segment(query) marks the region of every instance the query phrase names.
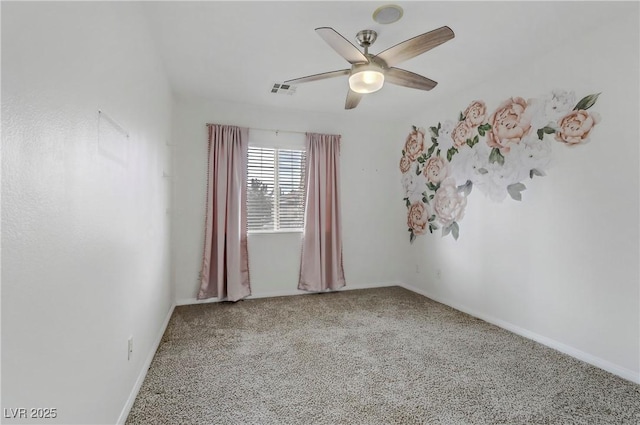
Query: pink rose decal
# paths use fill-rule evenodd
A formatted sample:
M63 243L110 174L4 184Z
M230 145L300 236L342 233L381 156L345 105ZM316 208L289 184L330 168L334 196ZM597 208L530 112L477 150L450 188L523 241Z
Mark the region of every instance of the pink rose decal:
M428 228L428 212L426 206L421 202L418 202L411 204L408 214L407 223L408 227L412 230L415 235L420 235L425 234Z
M403 174L408 172L411 166L411 162L407 156L403 156L400 161L400 169Z
M423 171L427 179L430 183L437 184L443 181L449 174L449 163L444 158L435 156L428 159L425 164Z
M405 154L410 161L414 161L424 152L425 146L425 130L422 128L418 128L411 132L408 136L405 143Z
M472 190L479 190L493 201L500 202L510 196L515 201L523 201L522 192L527 189L524 180L547 176L546 170L553 161L552 155L558 146L552 138L570 147L589 143L593 129L600 120L599 112L590 109L596 104L601 92L587 94L578 101L574 92L555 90L544 97L525 100L521 97L511 97L501 102L497 108L489 107L481 100L473 100L452 119L435 122L429 127L419 128L413 125L405 143L399 163L403 193L402 201L408 212L407 219L409 242L413 243L417 236L441 230L443 237L450 235L457 241L460 233L460 221L464 218L468 197ZM432 144L426 139L425 129L428 129Z
M559 130L556 131L555 136L556 140L571 145L575 145L588 142L590 132L595 124L599 121L599 116L596 114L590 114L584 110L574 110L559 120Z
M493 148L498 148L503 155L510 151L510 144L518 143L531 131L531 118L525 114L527 103L522 97L514 97L503 102L494 113L490 116L488 121L492 128L488 131L487 145Z
M466 121L459 121L455 128L452 130L451 137L453 140L455 148L459 148L466 144L467 139L473 138L473 133L471 128Z
M464 112L465 120L470 127L474 128L480 126L485 121L486 115L486 104L482 101L473 101L467 108Z

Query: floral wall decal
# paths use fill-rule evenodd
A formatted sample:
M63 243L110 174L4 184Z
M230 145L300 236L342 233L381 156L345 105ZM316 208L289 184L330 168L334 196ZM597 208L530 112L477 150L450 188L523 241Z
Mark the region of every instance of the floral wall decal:
M551 161L553 143L575 146L588 143L593 129L600 119L597 113L589 110L596 102L600 93L588 95L576 102L575 92L556 90L542 97L526 100L521 97L509 97L490 113L484 101L475 99L459 116L457 121L447 120L429 128L429 135L424 128L414 126L406 139L399 166L402 173L402 184L405 192L404 201L408 211L407 224L411 243L418 236L441 229L442 237L450 234L457 240L459 235L459 223L464 216L468 196L474 187L496 202L503 201L508 195L519 202L526 187L522 181L535 176L545 176Z

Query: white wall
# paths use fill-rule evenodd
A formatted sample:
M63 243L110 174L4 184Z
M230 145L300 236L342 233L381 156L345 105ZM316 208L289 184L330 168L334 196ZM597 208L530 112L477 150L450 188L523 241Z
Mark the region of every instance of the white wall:
M593 93L603 92L593 110L601 114L602 120L593 131L591 144L572 148L555 145L555 166L549 170L548 176L527 181L522 203L508 199L501 203L493 203L477 190L470 195L458 240L427 235L416 241L413 254L421 273L408 280L409 284L438 300L541 340L630 379L639 378L639 191L639 52L638 3L610 3L619 11L617 20L605 21L570 40L558 40L555 49L514 69L501 70L491 81L460 94L444 104L427 111L416 125L429 126L446 119L452 119L474 99L484 99L490 110L510 96L537 97L557 88L575 90L578 97Z
M396 168L396 141L404 137L405 126L390 123L360 114L356 110L330 114L324 114L193 99L178 99L174 105L173 139L175 144L175 214L173 218L175 237L176 296L179 303L193 301L197 293L202 253L205 198L207 140L206 123L217 123L259 128L342 134L341 167L344 234L344 264L347 287L381 284L391 284L399 281L408 250L404 240L403 205L389 200L397 190ZM253 234L249 236L249 255L252 290L254 296L297 292L300 255L301 232L280 234Z
M117 422L173 302L169 277L169 217L165 211L169 204L170 188L162 170L170 171L170 153L165 143L170 139L171 97L168 85L137 5L102 2L2 3L2 380L2 409L39 407L57 409L56 420L32 419L32 423L92 424ZM98 109L105 111L131 134L127 144L119 147L98 139ZM133 360L127 361L127 337L134 336ZM4 423L29 423L4 419Z

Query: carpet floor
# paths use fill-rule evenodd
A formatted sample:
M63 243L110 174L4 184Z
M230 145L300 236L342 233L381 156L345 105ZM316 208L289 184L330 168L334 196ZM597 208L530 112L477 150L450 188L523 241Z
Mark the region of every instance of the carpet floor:
M126 424L565 424L640 424L640 386L544 346L399 287L390 287L319 294L176 307Z

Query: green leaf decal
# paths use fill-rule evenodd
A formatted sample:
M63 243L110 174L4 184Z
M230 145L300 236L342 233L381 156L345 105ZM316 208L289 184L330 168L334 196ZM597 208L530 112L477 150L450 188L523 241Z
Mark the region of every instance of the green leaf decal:
M556 131L554 128L547 126L544 127L537 130L537 135L539 140L543 140L544 134L552 134L556 132Z
M458 151L455 147L451 147L447 152L447 160L450 162L452 158Z
M411 205L411 203L408 198L405 198L406 202L406 207L410 207Z
M471 192L473 187L473 183L469 180L466 180L468 181L464 184L457 187L457 191L460 193L462 193L466 196L468 196Z
M439 135L439 129L436 127L430 127L431 132L433 133L435 137L438 137Z
M435 192L436 191L439 189L440 185L438 182L437 186L430 182L428 182L427 185L427 187L431 190Z
M504 156L503 156L498 148L493 148L490 154L489 159L489 163L496 163L496 162L500 165L504 165Z
M439 131L441 128L441 124L439 121L437 128Z
M411 231L410 236L410 243L413 243L416 238L415 233L414 235L413 231Z
M539 176L546 176L546 173L543 171L536 169L531 169L530 172L530 177L532 180L534 175Z
M601 92L599 93L593 94L586 96L578 102L574 108L574 110L586 110L593 106L597 100Z
M440 156L441 151L439 148L436 153L436 156Z
M478 131L479 135L484 137L487 131L491 129L491 125L487 123L483 124L478 127Z
M455 240L457 240L459 235L459 227L457 222L453 222L451 226L451 233Z
M438 144L433 144L428 150L426 154L427 157L431 157L437 145Z
M402 150L402 156L405 156L406 153L405 150Z
M447 226L442 228L442 237L446 236L450 233L452 229L451 230L451 225Z
M489 171L484 168L480 168L479 167L478 172L483 175L489 173L487 172Z
M522 191L526 189L525 185L521 183L515 183L508 186L507 185L507 190L509 194L514 200L521 201L522 197L521 192Z
M422 164L423 163L425 162L425 159L421 156L417 158L417 161Z
M465 117L462 112L460 112L459 119L459 121L462 121L466 118Z

